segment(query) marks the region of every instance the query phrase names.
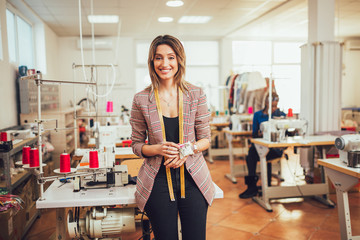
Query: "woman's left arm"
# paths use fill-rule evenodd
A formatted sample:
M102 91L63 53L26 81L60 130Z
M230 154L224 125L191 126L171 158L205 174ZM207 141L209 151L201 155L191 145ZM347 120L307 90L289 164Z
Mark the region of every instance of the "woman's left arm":
M210 123L210 114L205 93L202 88L201 90L200 88L200 93L199 95L197 109L195 117L195 131L196 143L199 143L198 148L202 151L206 150L210 145L211 138Z

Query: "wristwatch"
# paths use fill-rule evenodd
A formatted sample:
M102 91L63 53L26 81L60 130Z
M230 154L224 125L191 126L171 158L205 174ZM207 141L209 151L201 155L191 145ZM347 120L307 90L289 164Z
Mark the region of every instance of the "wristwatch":
M193 146L193 151L194 153L198 153L199 151L198 147L196 143L197 142L193 143L192 148Z

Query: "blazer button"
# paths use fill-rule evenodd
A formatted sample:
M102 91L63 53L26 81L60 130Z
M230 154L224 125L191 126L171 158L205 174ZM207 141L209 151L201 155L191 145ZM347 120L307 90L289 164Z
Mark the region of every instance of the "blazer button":
M188 170L190 174L192 171L191 169Z

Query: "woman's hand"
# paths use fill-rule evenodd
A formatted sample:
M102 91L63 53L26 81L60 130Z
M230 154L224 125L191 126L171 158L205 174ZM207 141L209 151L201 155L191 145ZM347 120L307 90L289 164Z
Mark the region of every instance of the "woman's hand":
M165 157L167 159L173 159L179 156L179 146L176 144L172 142L163 142L159 147L159 155L161 155Z
M182 159L181 160L178 154L177 157L172 159L167 159L167 161L165 161L164 165L168 168L176 168L180 167L184 164L187 159L188 156L186 156Z

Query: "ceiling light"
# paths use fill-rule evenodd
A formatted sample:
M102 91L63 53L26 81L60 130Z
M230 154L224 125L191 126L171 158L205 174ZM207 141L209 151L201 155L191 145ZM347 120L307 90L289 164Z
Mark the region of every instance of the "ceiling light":
M88 21L91 23L118 23L119 21L119 16L115 15L88 15Z
M183 16L179 19L178 23L193 24L201 24L209 22L212 18L211 16Z
M172 22L173 20L173 18L171 17L159 17L158 20L160 22Z
M179 7L183 5L184 4L183 1L179 0L169 0L171 1L167 1L166 4L167 6L172 7Z

